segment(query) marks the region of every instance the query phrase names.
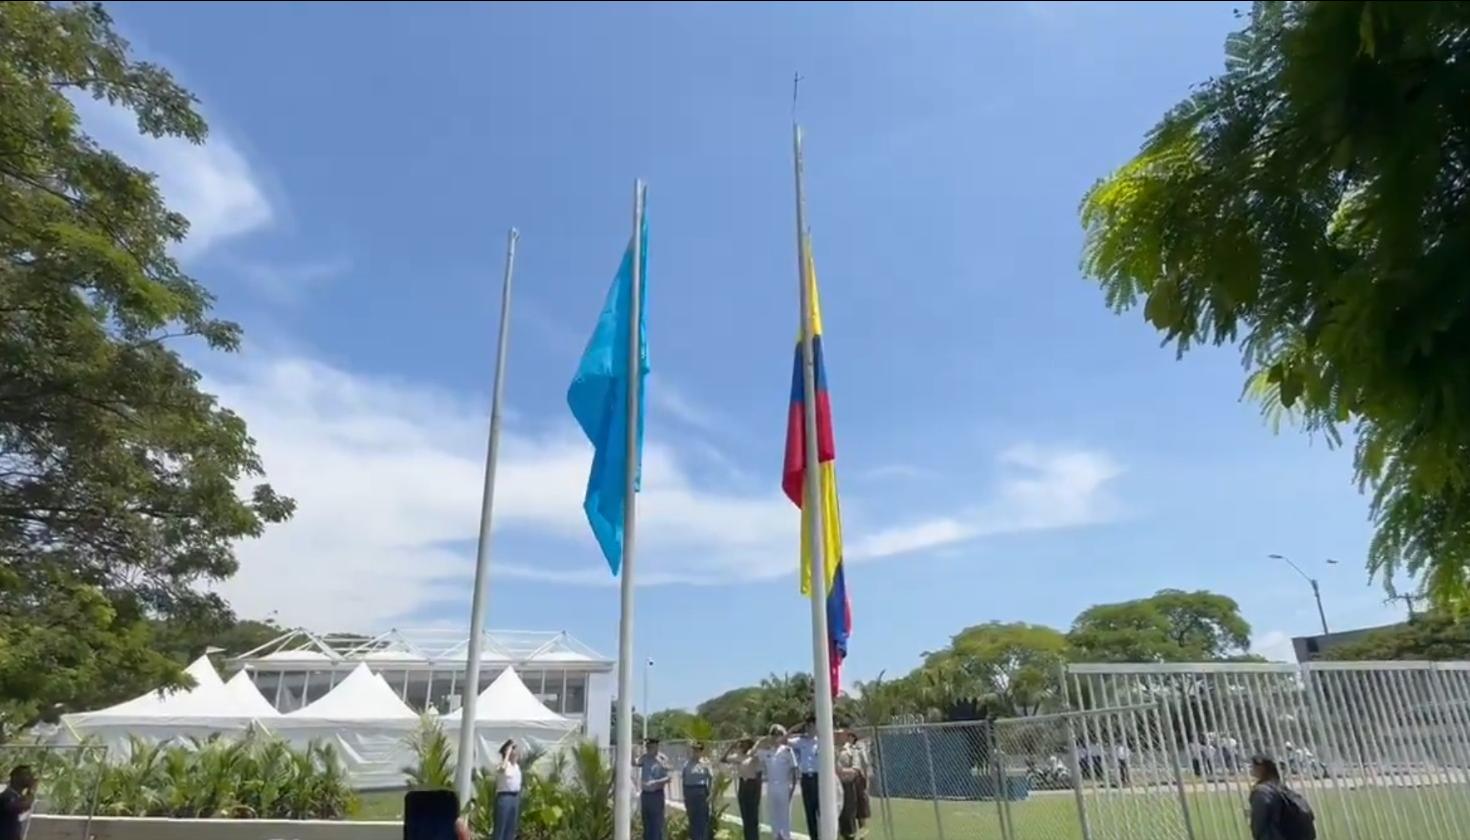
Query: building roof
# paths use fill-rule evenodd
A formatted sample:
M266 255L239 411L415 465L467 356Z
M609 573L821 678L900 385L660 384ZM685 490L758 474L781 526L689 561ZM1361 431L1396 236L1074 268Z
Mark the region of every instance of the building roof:
M265 665L321 667L326 666L349 666L364 662L373 664L396 663L451 668L464 665L469 641L464 634L445 630L394 629L374 636L351 634L319 634L304 630L292 630L252 650L231 657L228 661L236 668ZM612 662L565 632L490 630L483 635L481 662L532 669L541 663L575 667L580 665L592 670L610 670Z

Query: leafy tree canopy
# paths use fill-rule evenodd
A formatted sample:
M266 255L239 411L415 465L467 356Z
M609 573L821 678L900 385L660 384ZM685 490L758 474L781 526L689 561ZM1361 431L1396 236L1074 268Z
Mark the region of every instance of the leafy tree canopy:
M967 702L977 708L966 717L1010 717L1034 714L1058 696L1058 675L1067 657L1068 643L1066 636L1053 628L1033 624L992 622L967 628L954 636L948 648L928 655L920 671L927 679L923 681L937 689L936 699L942 711Z
M1188 592L1165 589L1148 598L1091 607L1078 616L1068 637L1074 658L1080 661L1109 662L1158 662L1211 661L1242 658L1247 654L1250 642L1250 626L1240 615L1238 604L1228 597L1204 591Z
M713 726L719 738L739 737L751 731L756 724L755 718L760 714L759 708L762 692L760 686L748 686L725 692L698 705L697 714Z
M681 709L669 709L652 713L648 719L648 731L650 736L666 740L691 740L708 738L712 729L709 723L694 713Z
M992 622L971 626L957 633L943 649L925 654L922 664L897 679L879 678L855 685L853 694L839 696L834 711L840 725L880 725L897 719L964 720L1030 716L1056 709L1062 701L1061 671L1067 661L1135 662L1239 660L1249 658L1250 627L1231 598L1204 591L1162 590L1152 596L1123 603L1093 606L1078 616L1070 633L1036 624ZM717 739L763 732L772 722L790 726L810 714L813 686L808 674L770 676L759 685L732 690L701 704L695 717L683 712L658 712L649 726L670 737L706 721Z
M1466 604L1470 548L1470 295L1466 294L1470 249L1470 41L1470 3L1264 2L1255 4L1245 26L1226 40L1225 72L1199 86L1149 133L1138 156L1094 187L1083 200L1084 271L1102 284L1108 303L1119 311L1143 303L1142 314L1182 354L1198 344L1238 344L1248 374L1247 389L1276 418L1284 412L1335 442L1346 425L1356 436L1355 464L1359 485L1372 490L1375 532L1367 568L1391 587L1395 572L1418 576L1438 605Z
M1325 659L1351 661L1387 661L1406 660L1445 661L1470 659L1470 624L1442 611L1416 616L1404 625L1375 631L1351 643L1329 649L1323 653Z
M145 644L147 618L225 614L226 606L202 585L235 572L234 542L288 517L293 504L263 483L247 486L262 470L243 421L199 389L199 378L173 347L189 338L212 350L235 350L241 340L238 326L210 316L212 298L168 253L187 231L187 220L166 208L152 177L99 146L81 127L72 100L89 96L132 112L142 133L203 142L207 130L191 96L158 66L134 61L100 5L0 3L0 569L7 579L0 589L0 630L8 639L0 649L0 671L11 724L57 703L81 704L88 675L107 673L104 685L131 693L141 679L178 671ZM13 673L41 671L15 683Z

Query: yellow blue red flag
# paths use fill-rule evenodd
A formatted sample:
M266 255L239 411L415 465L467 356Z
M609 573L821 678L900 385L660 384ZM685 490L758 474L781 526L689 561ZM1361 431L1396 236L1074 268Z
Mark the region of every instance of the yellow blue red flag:
M841 519L835 468L835 442L824 363L822 322L815 271L809 241L803 236L803 246L813 327L814 384L818 470L817 503L821 508L827 600L826 608L831 669L830 677L832 696L836 696L839 690L841 665L846 656L851 628L851 611L845 584ZM814 516L804 503L804 494L808 446L813 444L806 439L805 408L806 395L802 344L799 334L796 346L788 419L782 486L789 499L802 510L801 591L809 596L812 564L811 533Z

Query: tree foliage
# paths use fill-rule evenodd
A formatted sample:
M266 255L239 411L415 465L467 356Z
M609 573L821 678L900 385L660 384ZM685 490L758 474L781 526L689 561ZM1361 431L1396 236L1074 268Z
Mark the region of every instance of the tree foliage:
M1470 295L1466 295L1470 248L1470 38L1470 3L1265 2L1255 4L1244 27L1225 41L1225 70L1164 115L1135 158L1090 190L1081 207L1086 236L1083 270L1102 284L1108 303L1119 311L1143 303L1143 316L1182 354L1198 344L1238 344L1248 374L1247 389L1274 416L1286 410L1307 428L1336 442L1344 425L1356 435L1355 467L1360 486L1371 489L1375 534L1366 564L1390 588L1397 571L1419 577L1439 605L1465 604L1470 563Z
M1081 661L1106 662L1190 662L1238 659L1247 655L1250 642L1250 626L1240 615L1238 604L1228 597L1204 591L1190 592L1165 589L1148 598L1091 607L1078 616L1068 637L1073 657Z
M293 504L263 483L247 486L262 470L243 421L199 389L199 378L174 349L180 340L227 352L241 341L237 325L211 317L212 298L168 253L187 233L187 220L166 208L152 176L129 165L87 136L72 102L89 97L132 112L142 133L203 142L207 130L191 96L158 66L134 61L99 5L0 3L0 569L7 579L0 591L0 632L32 640L0 646L0 665L9 711L24 716L43 706L83 701L89 676L111 667L112 685L124 691L138 674L152 676L167 663L141 645L137 625L151 617L222 615L226 605L200 585L229 576L237 569L232 545L289 516ZM90 652L62 637L101 639L111 633L118 638ZM45 679L11 683L11 673L40 668ZM56 622L40 627L27 618L45 614Z
M887 679L883 674L838 697L834 710L839 725L878 726L898 720L955 721L1033 716L1060 708L1064 701L1060 676L1068 661L1141 662L1239 660L1249 658L1250 627L1231 598L1205 591L1162 590L1145 599L1093 606L1077 616L1070 633L1036 624L989 622L968 627L953 636L945 648L925 654L921 664L902 677ZM790 726L810 715L813 687L809 674L769 676L759 684L731 690L699 705L696 715L676 709L653 715L649 728L668 738L714 738L728 739L765 731L772 722Z
M700 739L709 737L708 733L712 728L709 722L695 714L683 709L667 709L651 714L648 719L648 732L651 737L656 737L666 741Z
M696 710L698 716L712 724L718 738L737 738L754 731L755 719L761 716L760 707L762 692L761 686L747 686L725 692L699 704Z
M984 718L1024 716L1034 714L1058 697L1060 670L1067 658L1068 643L1065 635L1052 628L1033 624L991 622L967 628L956 635L946 649L928 655L921 669L921 682L931 689L929 705L934 713L952 719L959 717Z
M212 613L189 620L184 617L154 620L151 626L154 647L176 661L187 663L204 654L213 647L229 655L237 655L247 652L279 637L286 631L273 621L238 620L232 616Z
M1434 661L1462 661L1470 658L1470 624L1443 612L1437 611L1414 617L1406 624L1374 631L1348 644L1327 649L1324 653L1325 659L1349 661L1386 661L1409 660Z

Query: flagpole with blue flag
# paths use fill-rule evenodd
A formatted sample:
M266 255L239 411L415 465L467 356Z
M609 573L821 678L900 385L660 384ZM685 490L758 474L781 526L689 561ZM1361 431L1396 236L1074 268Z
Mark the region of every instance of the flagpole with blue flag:
M614 840L631 840L633 742L632 710L636 493L639 487L643 433L643 380L649 368L642 304L646 263L647 230L644 215L646 188L641 179L635 182L633 234L568 393L568 403L576 420L593 445L594 453L584 504L589 523L613 574L621 576L618 662L617 723L614 775Z

